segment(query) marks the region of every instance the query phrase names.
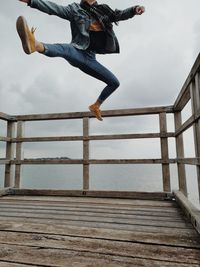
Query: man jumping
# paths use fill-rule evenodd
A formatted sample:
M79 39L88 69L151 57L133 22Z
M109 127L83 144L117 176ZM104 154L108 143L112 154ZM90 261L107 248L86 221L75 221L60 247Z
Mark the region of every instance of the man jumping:
M119 53L120 50L118 41L113 30L113 23L117 24L120 21L125 20L144 13L146 9L142 6L136 6L128 8L124 10L112 10L108 5L102 4L98 4L96 0L83 0L79 3L75 3L65 6L58 5L52 2L43 0L18 0L27 4L31 7L39 10L50 15L55 15L70 21L72 37L72 40L70 44L48 44L37 41L34 36L35 28L30 30L25 18L21 16L17 20L17 30L22 43L23 49L26 54L30 54L36 52L43 54L49 57L61 57L68 61L73 66L78 68L87 74L106 83L106 86L103 90L95 103L89 106L89 110L95 115L98 120L102 121L100 106L119 86L120 84L115 75L96 60L96 54L102 54Z

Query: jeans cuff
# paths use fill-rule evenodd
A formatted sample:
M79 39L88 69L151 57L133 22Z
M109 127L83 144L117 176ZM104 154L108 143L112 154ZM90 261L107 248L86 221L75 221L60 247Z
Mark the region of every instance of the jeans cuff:
M49 52L48 45L43 43L42 43L44 47L44 52L42 52L42 54L47 55L48 55L48 50Z

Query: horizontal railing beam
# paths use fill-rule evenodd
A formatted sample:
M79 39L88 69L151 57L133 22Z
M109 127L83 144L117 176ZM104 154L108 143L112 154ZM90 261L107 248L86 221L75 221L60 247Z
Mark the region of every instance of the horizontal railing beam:
M9 191L10 195L34 196L63 196L68 197L73 196L73 197L77 196L88 197L96 197L117 198L144 199L149 200L161 200L172 199L173 195L169 192L145 192L123 191L111 191L89 190L62 190L56 189L58 190L46 189L16 189L14 188Z
M200 165L200 158L177 158L176 161L178 163L180 163L188 165Z
M11 160L10 162L11 164L15 164L30 165L28 164L32 165L39 164L39 165L46 164L50 164L48 165L55 164L67 164L71 165L76 164L83 164L83 160L79 159L63 159L49 158L43 159L32 159L16 160Z
M196 73L200 70L200 54L199 54L188 76L183 86L181 91L178 96L174 104L174 111L181 111L187 103L189 101L190 97L190 86L189 86L192 81L195 77Z
M176 163L176 159L163 160L161 159L91 159L87 161L87 162L82 159L65 159L49 158L43 159L33 159L15 160L15 159L10 161L11 164L21 164L28 165L28 164L32 165L39 164L37 165L48 164L171 164ZM1 161L4 162L6 161Z
M12 121L16 119L15 116L11 116L2 112L0 112L0 119L3 120L8 121Z
M128 139L146 139L153 138L170 137L174 137L174 133L172 132L170 132L166 134L155 133L151 133L139 134L141 133L135 134L128 134L104 135L89 136L89 140L95 141L96 140L111 140Z
M13 138L12 141L13 143L24 142L49 142L66 141L83 141L83 137L81 136L58 136L56 137L27 137Z
M122 116L143 115L149 115L158 114L164 112L169 113L173 113L173 106L162 106L160 107L147 107L145 108L127 109L112 110L102 111L103 118L104 117L118 117ZM33 121L48 120L52 120L73 119L82 119L83 117L87 117L91 118L94 116L89 112L76 112L72 113L60 113L44 114L40 114L20 115L16 115L15 117L16 121Z
M0 141L3 142L10 142L11 140L11 138L7 137L0 137Z
M136 134L125 134L105 135L93 135L86 138L82 136L68 136L48 137L28 137L18 138L14 138L11 140L13 143L24 142L45 142L64 141L87 141L92 140L90 141L105 140L111 140L130 139L138 139L153 138L170 137L174 137L174 133L172 132L171 132L164 134L156 133ZM10 139L6 138L1 138L0 136L0 141L10 141Z
M157 159L92 159L88 161L90 162L88 163L93 164L163 164L176 163L176 160L172 159L167 160Z
M0 159L0 165L10 164L10 160L2 159Z
M72 196L92 197L96 197L117 198L137 199L150 200L161 200L172 199L173 195L169 192L145 192L123 191L103 191L97 190L99 191L87 190L60 190L38 189L16 189L14 188L10 190L10 195L41 196L68 196L68 197Z
M200 165L200 158L176 158L174 159L165 160L159 159L91 159L86 162L89 164L168 164L181 163L191 165ZM81 164L86 163L81 159L69 159L46 158L42 159L37 159L11 160L11 161L3 159L0 159L0 164L10 164L8 163L15 164Z
M193 115L183 123L181 127L175 132L175 137L179 136L181 134L192 126L196 121L200 119L200 111L198 111L197 115Z

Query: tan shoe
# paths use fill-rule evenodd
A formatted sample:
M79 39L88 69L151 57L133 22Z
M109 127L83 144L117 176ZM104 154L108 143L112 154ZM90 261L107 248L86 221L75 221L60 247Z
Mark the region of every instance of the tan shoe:
M94 105L89 106L89 109L94 116L100 121L103 121L101 114L101 110L99 108L96 104L92 104Z
M23 49L26 54L30 54L36 51L35 44L35 40L34 33L36 29L33 28L30 30L27 23L25 18L23 16L19 16L16 23L17 31L18 33L22 43Z

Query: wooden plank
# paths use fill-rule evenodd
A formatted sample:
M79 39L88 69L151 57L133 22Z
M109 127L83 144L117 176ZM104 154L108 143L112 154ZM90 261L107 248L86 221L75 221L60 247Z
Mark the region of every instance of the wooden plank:
M12 262L25 263L32 265L36 264L37 266L68 267L82 267L93 266L95 261L95 266L100 267L104 266L115 267L150 266L161 267L159 266L165 267L180 266L184 267L187 266L188 260L184 263L185 255L181 256L183 253L179 253L180 261L176 262L175 259L177 251L172 252L171 258L167 257L167 252L163 251L163 257L153 251L156 249L153 245L149 252L154 252L151 256L147 258L143 258L139 256L133 256L139 254L142 252L135 251L133 255L129 257L115 255L110 247L109 254L104 253L104 250L100 251L97 247L98 252L94 252L77 250L71 250L63 248L61 249L46 248L40 247L33 247L5 245L6 246L1 245L2 253L4 256L2 261L6 261L12 260ZM193 252L189 257L189 260L191 260L190 266L198 267L198 259L196 260ZM159 255L155 258L167 258L166 261L154 259L154 254ZM129 253L124 252L124 256Z
M183 192L186 197L187 195L187 187L186 178L185 165L182 163L177 163L178 171L178 172L179 190ZM183 134L180 134L176 136L176 150L177 158L184 158L184 149ZM180 128L182 124L182 117L181 112L175 112L174 116L175 124L175 131L178 131Z
M10 160L2 159L0 159L0 165L3 165L8 164L6 165L10 164Z
M18 263L14 263L2 261L0 259L0 267L30 267L29 263L28 265L26 264ZM37 267L40 265L33 265L31 264L32 267Z
M10 143L11 139L12 138L4 137L0 137L0 142L5 142L9 141Z
M176 163L176 160L174 159L165 160L159 159L91 159L86 162L89 164L171 164ZM30 164L28 165L43 164L75 164L77 165L82 164L85 162L83 160L79 159L72 159L54 158L38 158L34 159L14 160L9 161L12 163L10 164L21 164L25 165Z
M0 112L0 118L1 120L10 121L15 119L14 116L11 116L2 112Z
M111 117L126 116L141 115L145 115L158 114L162 112L172 113L173 111L173 106L161 106L159 107L147 107L145 108L127 109L111 110L103 111L102 114L105 117ZM73 119L81 119L85 117L93 118L92 114L89 112L76 112L72 113L62 113L42 114L41 114L19 115L15 116L16 120L23 121L29 121L48 120L52 120Z
M95 135L89 136L89 140L112 140L129 139L145 139L152 138L169 137L174 137L174 133L172 132L168 132L170 133L161 133L163 134L157 133L149 133L131 134L124 134L106 135Z
M83 190L89 190L89 181L90 175L89 158L89 142L88 138L89 134L89 119L90 118L86 117L84 118L83 119L83 135L84 139L83 144Z
M21 142L48 142L53 141L51 142L62 141L83 141L84 138L85 142L87 140L112 140L131 139L139 139L167 137L174 137L174 133L172 132L170 132L165 134L155 133L135 134L124 134L104 135L93 135L86 137L88 138L81 136L68 136L48 137L30 137L16 138L12 138L12 142L16 143ZM6 141L7 139L6 137L2 137L2 141ZM1 142L1 138L0 136L0 140Z
M197 72L199 71L200 67L200 54L199 54L188 76L188 77L185 82L174 104L174 110L177 111L181 111L187 103L188 102L190 97L189 86L191 82L194 78Z
M37 218L38 220L42 219L53 220L57 220L61 221L62 220L71 221L86 222L90 223L90 222L118 224L129 225L140 225L174 228L187 229L191 229L192 225L185 221L180 221L176 220L172 221L164 220L160 220L158 216L156 220L152 220L152 217L148 218L144 216L138 218L134 215L128 215L121 216L113 214L109 216L107 213L101 214L101 215L88 212L85 214L78 212L73 213L69 213L61 211L56 212L54 211L36 210L38 211L23 209L25 210L18 209L14 209L10 208L6 210L1 208L0 212L0 217L4 216L7 217L33 218Z
M20 188L21 169L21 164L16 164L15 169L15 182L14 184L15 188ZM19 161L17 160L22 160L22 142L18 142L16 145L16 160ZM17 124L17 138L19 138L23 136L24 126L24 122L20 121L18 121Z
M11 187L13 184L13 168L11 162L14 158L14 146L12 142L7 142L6 147L6 160L9 160L10 162L10 163L5 165L5 174L4 187ZM14 136L15 126L13 122L8 121L7 126L7 136L8 138L12 138Z
M109 198L103 198L93 197L93 198L85 196L84 197L66 197L58 196L54 197L48 196L39 196L14 195L10 196L7 196L1 199L0 205L1 203L20 204L30 204L49 205L71 205L69 204L78 205L86 204L93 205L102 205L106 206L106 205L114 207L117 205L117 206L127 208L131 207L132 208L136 207L141 208L139 207L160 208L175 208L178 206L175 200L174 199L160 200L145 200L131 199L113 198L115 199Z
M0 240L1 244L20 245L24 245L36 247L50 248L54 248L58 249L67 248L71 250L78 250L83 249L85 243L86 250L90 250L92 252L92 248L95 242L100 248L101 246L101 251L104 250L106 255L106 247L112 247L114 244L116 247L115 253L117 256L117 248L119 249L121 243L124 249L129 246L133 247L131 248L137 247L136 243L132 241L128 242L116 239L117 240L110 240L104 238L100 239L85 237L70 236L62 235L51 235L42 233L32 234L34 233L5 232L1 232ZM151 245L153 246L158 244L154 244L144 243L148 246ZM175 246L177 245L172 244L172 248L181 248ZM129 253L133 250L129 247ZM195 249L199 250L199 247L194 248ZM125 256L131 256L130 254Z
M171 190L170 178L170 174L169 163L163 163L162 165L162 169L163 187L163 191L168 192L172 191ZM169 160L168 143L168 139L165 137L161 137L160 141L161 143L161 156L163 161L167 161ZM159 116L160 133L161 135L164 134L164 136L167 132L167 122L166 113L160 113Z
M177 162L173 159L166 160L158 159L92 159L88 162L91 164L164 164L175 163Z
M200 158L183 158L181 159L176 159L178 163L186 164L191 165L200 165Z
M44 223L28 223L24 222L0 221L0 231L5 231L5 233L11 232L22 233L43 234L67 236L76 237L82 237L94 239L115 240L123 241L128 242L138 242L155 244L159 244L177 246L195 248L199 248L200 244L198 235L194 232L190 234L186 234L182 233L181 234L175 233L162 233L162 234L154 232L155 233L148 232L128 231L126 230L120 231L112 229L105 229L82 227L66 225L48 225Z
M199 121L200 117L200 111L198 110L196 114L197 115L192 115L189 117L190 118L186 120L183 125L181 125L177 131L175 133L175 137L181 134L188 129L195 123Z
M80 254L84 257L89 253L93 257L93 261L101 255L101 260L103 255L106 259L107 255L112 255L112 260L115 257L127 257L131 259L138 258L156 260L174 262L178 263L199 264L200 262L200 256L199 249L195 249L176 247L171 247L159 245L132 243L113 241L89 240L83 239L82 241L79 239L69 242L63 238L59 240L54 240L52 241L44 238L43 240L37 240L34 242L39 244L39 246L36 244L35 246L31 244L30 245L31 241L24 241L23 246L22 244L16 245L0 244L0 248L2 251L2 255L6 251L3 258L4 260L12 258L12 260L27 260L27 255L29 256L28 261L35 264L44 262L49 264L60 263L64 264L65 267L65 261L69 261L69 253L71 254L73 251L73 256L80 255ZM32 243L35 241L33 239Z
M178 126L175 132L175 137L177 137L182 134L182 133L188 129L192 126L196 119L194 115L191 115L189 119L188 118L182 126L180 123L179 128Z
M12 142L16 143L21 142L48 142L53 141L51 142L62 141L82 141L83 139L83 137L81 136L56 136L54 137L22 137L14 138L13 137Z
M41 205L41 207L50 206L55 206L56 208L63 207L82 207L84 206L98 208L98 207L114 209L117 206L119 210L131 210L138 209L160 210L171 211L175 210L176 211L180 210L176 202L167 200L167 201L134 200L134 199L103 198L101 199L97 198L85 197L84 198L78 197L78 201L76 197L66 197L66 199L62 197L48 197L44 199L40 199L40 197L34 197L37 199L32 199L32 197L22 197L18 196L16 197L12 197L6 196L0 200L0 205L12 205ZM122 201L126 199L128 201Z
M23 217L16 214L16 216L12 216L12 215L5 216L5 215L1 217L1 222L6 221L10 221L18 223L24 222L29 223L36 223L50 225L54 224L57 225L71 226L86 227L91 228L108 229L123 230L141 232L157 233L164 234L162 233L168 234L170 233L182 235L194 235L196 231L192 228L168 227L163 227L152 225L128 224L124 224L108 222L98 221L94 221L74 220L70 220L54 218L49 218L39 217L35 216L29 217L26 215Z
M179 94L177 98L175 103L174 104L174 109L175 111L179 111L183 110L183 109L189 101L190 99L190 95L189 88L191 80L191 76L188 81L188 78L183 86L183 88Z
M195 115L197 115L197 113L200 109L200 76L198 72L195 77L195 81L191 84L190 89L191 100L192 108L192 113ZM198 159L200 156L200 120L196 120L193 126L194 137L195 153L195 154ZM200 167L198 164L196 167L197 175L198 186L199 202L200 200Z
M9 195L10 191L10 188L2 188L4 189L0 189L0 197Z
M107 209L103 210L104 209L96 209L95 211L95 207L89 208L85 208L59 207L46 206L28 205L4 205L0 204L0 210L3 212L7 211L8 212L13 212L11 211L18 212L27 211L27 213L35 213L54 214L84 216L100 217L115 218L120 218L140 220L162 221L171 222L185 222L182 217L177 215L175 216L171 214L167 213L168 216L163 216L163 214L159 215L159 213L158 212L153 214L150 211L149 214L145 211L143 212L138 210L133 212L129 212L126 210L115 211ZM37 212L35 212L36 207L37 208Z
M11 194L18 195L22 195L43 196L77 196L94 197L115 198L121 198L140 199L159 200L163 200L170 199L172 198L172 194L171 193L161 192L144 192L124 191L95 191L89 190L91 191L73 190L57 190L39 189L33 190L35 189L11 189Z
M101 213L120 214L136 215L145 216L152 216L161 218L162 217L166 219L167 221L170 217L174 220L181 217L182 215L181 211L179 208L169 207L157 207L141 206L139 207L131 205L127 207L116 203L115 205L113 204L108 204L106 205L102 203L102 204L87 203L83 204L77 203L64 203L66 204L61 203L49 202L43 203L39 201L34 203L30 201L26 203L22 201L20 202L15 202L15 204L19 207L20 205L24 207L24 210L28 205L28 207L32 206L38 209L48 209L50 208L58 210L64 210L81 212L85 213L90 211L91 212ZM2 200L1 201L0 207L7 205L11 207L14 205L13 203L6 202ZM119 208L116 208L116 204L117 206Z
M186 215L190 220L194 227L200 235L200 210L197 209L182 193L183 192L178 191L174 193L177 203L180 205Z
M50 164L48 165L55 164L74 164L76 165L83 164L83 160L79 159L70 159L54 158L41 158L37 159L32 159L16 160L10 160L11 164L17 164L28 165L45 164Z

